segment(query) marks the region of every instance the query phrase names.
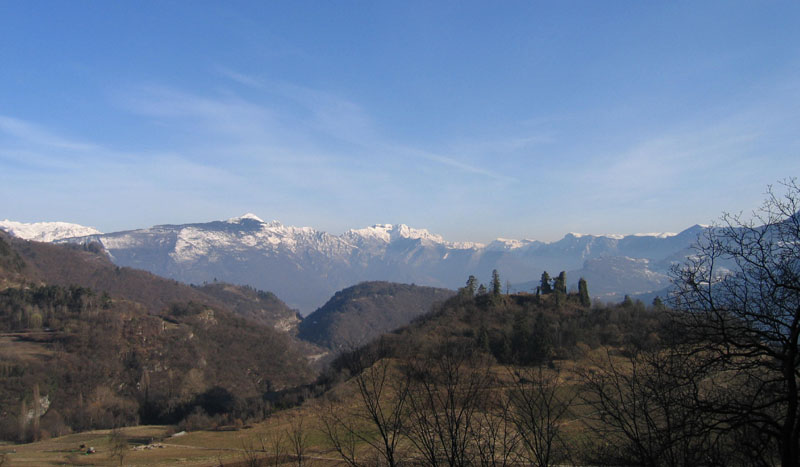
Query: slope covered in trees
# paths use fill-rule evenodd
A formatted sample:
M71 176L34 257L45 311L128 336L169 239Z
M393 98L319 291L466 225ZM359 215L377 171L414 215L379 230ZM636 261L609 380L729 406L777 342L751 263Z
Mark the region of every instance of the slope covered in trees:
M197 288L202 292L221 301L238 315L250 321L274 327L294 335L296 334L298 325L302 319L297 311L292 309L281 300L273 293L258 290L248 286L237 286L220 282L212 282Z
M29 439L76 430L139 423L176 422L189 415L204 416L248 417L264 409L263 393L300 384L314 377L305 353L292 335L238 316L217 299L194 288L142 272L114 266L96 251L22 241L0 234L0 349L0 437L7 439Z
M434 304L445 300L454 294L452 290L386 282L365 282L336 293L324 306L317 310L300 323L299 337L325 347L338 350L347 349L363 344L383 333L390 331L407 324L413 319L429 311Z

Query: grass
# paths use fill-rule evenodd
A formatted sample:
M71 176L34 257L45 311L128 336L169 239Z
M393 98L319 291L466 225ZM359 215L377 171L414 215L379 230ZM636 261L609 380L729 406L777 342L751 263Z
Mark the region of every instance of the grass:
M121 428L122 433L128 441L129 448L125 451L124 466L178 465L185 466L223 466L230 467L244 464L249 449L261 449L261 440L292 429L293 420L303 418L304 429L308 436L308 455L313 466L339 465L335 453L330 452L324 437L316 426L315 408L309 406L298 409L283 412L263 422L235 431L198 431L179 436L169 436L172 427L160 426L140 426ZM0 452L8 452L8 465L17 466L95 465L100 466L119 465L119 460L112 457L111 442L111 430L94 430L22 445L9 445L0 447ZM96 454L85 454L86 449L91 446L96 449ZM259 457L267 457L269 453L259 453ZM164 447L142 448L147 445Z

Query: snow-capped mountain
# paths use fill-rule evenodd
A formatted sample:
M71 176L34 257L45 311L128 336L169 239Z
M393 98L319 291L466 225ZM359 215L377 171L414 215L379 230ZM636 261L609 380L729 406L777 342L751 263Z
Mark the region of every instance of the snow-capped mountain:
M76 243L100 242L117 265L139 268L189 283L211 282L215 279L271 291L306 314L322 304L334 292L362 281L379 280L452 288L461 287L471 273L487 283L493 269L500 271L502 278L530 290L535 286L544 269L554 275L563 270L568 272L569 285L576 283L579 277L586 275L592 295L651 292L663 288L668 281L666 274L671 262L682 258L703 227L695 226L679 234L629 235L625 236L568 234L559 241L548 243L532 240L498 239L488 244L450 242L424 229L416 229L403 224L380 224L335 235L307 227L286 226L276 221L266 222L251 213L228 220L178 225L161 225L144 229L104 234L94 232L57 240Z
M14 236L28 240L44 242L50 242L66 238L77 237L98 234L102 233L95 228L64 222L47 222L27 223L15 222L7 219L0 222L0 229L4 230Z

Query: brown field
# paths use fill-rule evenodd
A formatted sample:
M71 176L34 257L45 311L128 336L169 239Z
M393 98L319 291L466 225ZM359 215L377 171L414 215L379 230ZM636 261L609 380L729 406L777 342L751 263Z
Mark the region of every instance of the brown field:
M40 332L34 333L22 332L20 333L6 333L0 334L0 359L5 358L10 360L31 361L52 356L55 353L47 347L46 343L50 340L47 333Z
M253 455L263 458L271 457L269 452L261 452L261 441L274 435L291 429L292 419L296 417L304 417L304 429L309 437L305 465L326 466L340 464L336 455L328 450L320 432L311 426L314 420L312 412L302 413L292 411L275 416L264 422L231 431L202 431L192 432L177 436L170 436L171 427L159 426L140 426L123 428L122 432L129 444L123 459L123 465L139 466L137 465L232 466L245 465L246 458ZM7 445L0 447L0 453L5 452L7 461L4 465L17 466L93 465L104 466L119 465L119 459L113 457L110 443L111 430L95 430L23 445ZM289 466L293 460L287 453L282 458ZM85 454L87 447L95 447L96 454Z

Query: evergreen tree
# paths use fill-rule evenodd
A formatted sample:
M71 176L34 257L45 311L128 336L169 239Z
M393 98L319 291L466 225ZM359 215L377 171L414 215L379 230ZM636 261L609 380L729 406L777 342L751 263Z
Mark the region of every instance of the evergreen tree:
M545 270L542 274L541 279L541 284L540 289L542 294L548 294L552 292L551 281L549 274Z
M465 292L469 297L473 297L475 295L477 286L477 280L475 276L474 275L470 275L466 283Z
M626 294L624 297L624 298L621 305L627 308L629 308L633 306L633 302L630 296Z
M487 290L484 284L480 284L480 285L478 288L477 295L485 295L487 294Z
M491 353L490 348L488 331L485 325L481 325L478 332L477 341L476 346L477 344L478 349L488 354Z
M578 284L580 305L587 307L591 305L591 301L589 296L587 283L585 279L581 277Z
M499 297L503 291L501 289L502 287L498 271L495 268L492 273L492 295L495 297Z
M654 309L659 310L663 310L665 307L662 300L659 296L656 296L653 300L652 304Z
M555 280L553 288L556 292L567 294L566 275L565 271L562 271Z

